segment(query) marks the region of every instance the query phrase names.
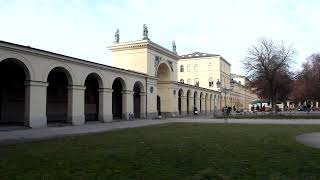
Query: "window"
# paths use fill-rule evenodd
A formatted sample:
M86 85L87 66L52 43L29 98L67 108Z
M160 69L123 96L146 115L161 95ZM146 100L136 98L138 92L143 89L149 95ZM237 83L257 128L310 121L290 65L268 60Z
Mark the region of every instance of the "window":
M198 87L199 87L199 79L197 78L195 79L194 80L194 85Z
M181 79L180 82L183 83L184 83L184 79Z
M182 64L180 67L180 72L184 72L184 66Z
M196 63L194 66L194 71L197 72L198 70L198 65Z
M208 81L209 81L209 87L213 87L214 85L213 78L211 76Z
M211 61L208 65L208 71L212 71L212 64Z
M187 71L190 72L191 70L191 65L189 63L187 66Z
M191 84L191 79L187 79L187 84Z

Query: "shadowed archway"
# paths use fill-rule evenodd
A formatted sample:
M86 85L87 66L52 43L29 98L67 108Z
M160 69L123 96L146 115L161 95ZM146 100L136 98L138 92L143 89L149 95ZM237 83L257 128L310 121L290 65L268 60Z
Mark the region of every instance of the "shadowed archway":
M68 115L68 95L69 97L68 90L68 85L72 85L72 82L70 74L65 68L61 67L57 67L53 69L52 69L49 74L47 80L48 84L47 93L47 122L50 123L67 123ZM70 104L72 103L71 101Z
M0 62L0 125L24 125L24 122L26 114L26 108L25 110L26 102L26 92L24 83L30 77L29 72L25 65L21 61L14 59L9 58L4 60Z
M95 74L96 73L92 73L88 75L85 81L86 90L85 91L85 120L88 121L98 121L99 119L99 88L102 87L102 81L99 75Z

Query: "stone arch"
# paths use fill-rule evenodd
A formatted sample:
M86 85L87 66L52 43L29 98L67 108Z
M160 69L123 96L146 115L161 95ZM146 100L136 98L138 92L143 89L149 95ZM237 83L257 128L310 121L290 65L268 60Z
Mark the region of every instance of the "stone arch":
M199 109L201 114L203 111L202 102L203 104L203 94L201 91L200 95L199 100L200 98L200 104L199 102L200 106L199 104L200 107Z
M213 95L211 94L210 93L209 104L210 102L210 106L209 109L210 107L210 112L212 112L212 99Z
M143 117L142 114L144 114L144 104L145 104L144 100L141 95L143 93L145 93L144 87L141 81L137 81L134 83L133 90L134 94L133 95L133 110L134 116L135 118L139 118Z
M26 58L20 55L16 54L11 54L11 53L9 54L4 54L0 55L0 62L4 61L5 60L9 60L9 59L13 60L20 65L22 65L24 69L26 76L26 80L35 80L35 73L30 61Z
M103 82L101 76L94 72L87 75L84 82L84 86L86 87L85 92L84 112L85 116L85 121L97 121L99 120L100 106L100 101L102 100L102 96L99 92L99 89L103 88Z
M89 76L92 77L96 78L98 82L99 86L99 88L104 88L109 87L105 84L108 83L104 81L104 77L103 76L100 72L96 71L91 71L87 72L84 76L84 77L81 82L81 85L85 85L85 82Z
M187 100L186 105L187 103L187 114L190 114L190 109L191 111L190 106L190 101L191 91L189 90L188 89L187 93L186 97L187 96L186 102Z
M204 106L205 113L208 113L208 93L205 93L205 101L204 99L205 103L205 108Z
M159 81L171 81L172 79L172 73L169 65L165 62L162 63L161 62L157 68L156 75L157 78L159 78Z
M47 122L50 123L67 123L68 119L68 113L70 113L71 112L67 110L73 107L69 107L69 104L72 104L72 102L68 102L73 98L69 98L73 95L69 93L68 86L73 84L74 80L69 70L65 68L60 66L56 66L49 71L47 75L47 80L46 78L45 82L48 82L47 95Z
M118 77L114 79L112 86L113 91L112 94L112 110L113 118L116 119L120 119L125 118L124 116L125 112L123 111L125 108L125 103L127 102L123 102L123 91L127 90L126 89L126 85L125 80L120 77Z
M8 58L6 59L1 59L0 64L0 120L0 124L13 124L24 125L25 119L27 116L27 108L29 107L27 93L25 83L25 81L30 79L31 75L28 67L23 62L18 59Z
M51 64L47 70L47 72L46 70L43 77L43 81L46 82L48 78L50 72L52 72L52 70L57 68L62 70L63 71L67 74L68 82L69 84L67 85L74 85L76 81L76 80L75 76L72 70L67 64L61 63L55 63Z
M180 88L178 92L178 109L179 115L182 115L182 96L184 96L184 93L182 88Z
M194 104L192 105L196 106L197 105L196 100L197 102L198 94L196 90L194 93Z

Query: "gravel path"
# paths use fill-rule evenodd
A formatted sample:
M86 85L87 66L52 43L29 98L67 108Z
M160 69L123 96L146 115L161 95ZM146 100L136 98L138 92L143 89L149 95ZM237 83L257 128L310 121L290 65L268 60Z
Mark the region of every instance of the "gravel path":
M224 119L217 119L199 118L195 119L187 118L171 118L173 119L157 120L145 120L125 121L109 123L91 123L79 126L50 127L37 129L20 129L5 131L0 131L0 145L12 144L21 142L36 141L52 138L74 135L89 133L103 132L121 129L140 127L161 124L176 122L185 123L185 122L202 123L225 123ZM226 123L239 124L320 124L320 120L305 120L301 119L287 120L258 119L257 119L228 119ZM297 137L297 141L301 142L300 139L306 139L306 142L317 142L312 144L314 144L320 147L320 133L312 133L311 132L312 136L306 136L306 137L302 135Z

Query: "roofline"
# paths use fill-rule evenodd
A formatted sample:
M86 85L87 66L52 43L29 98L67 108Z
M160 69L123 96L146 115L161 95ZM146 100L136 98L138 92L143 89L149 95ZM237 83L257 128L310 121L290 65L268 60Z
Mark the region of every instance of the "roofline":
M108 47L111 51L118 51L131 49L148 48L152 50L154 50L169 57L173 59L178 60L180 59L180 56L166 48L165 48L150 40L138 40L136 41L131 41L119 43L115 43Z
M154 77L147 75L147 74L135 71L129 70L124 69L111 66L86 60L65 55L40 49L18 44L13 43L0 40L0 47L3 47L9 49L17 50L33 54L40 55L63 60L68 60L72 62L83 64L91 65L92 66L101 68L115 71L116 70L145 77L154 78ZM12 46L14 47L9 47Z

